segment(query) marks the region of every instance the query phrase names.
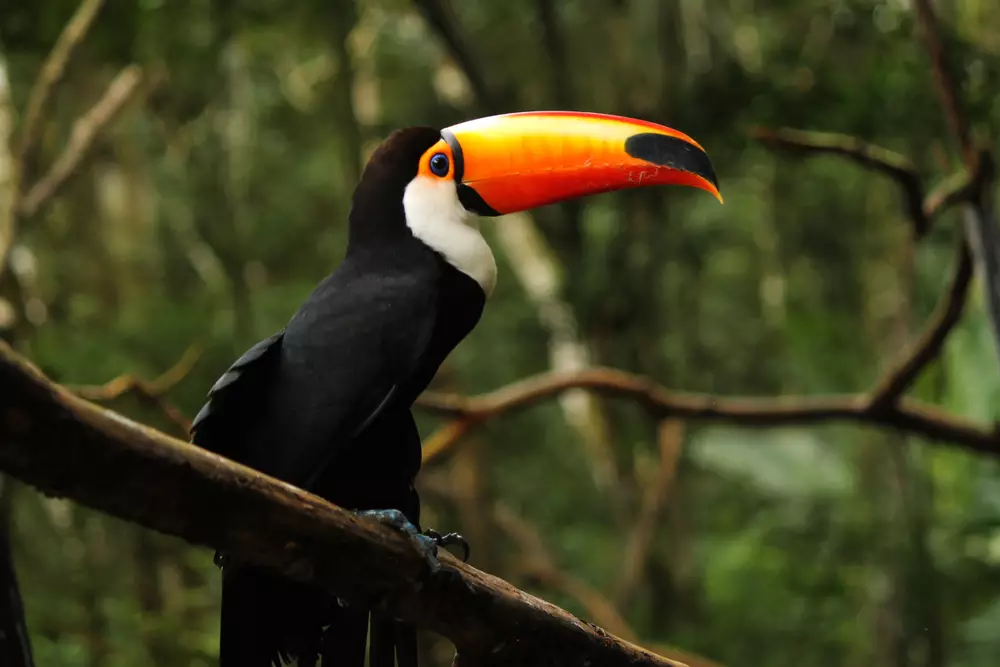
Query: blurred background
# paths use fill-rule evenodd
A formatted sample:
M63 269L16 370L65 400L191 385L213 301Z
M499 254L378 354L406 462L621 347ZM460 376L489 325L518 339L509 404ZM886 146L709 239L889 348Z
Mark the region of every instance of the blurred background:
M665 123L697 138L713 159L727 204L680 188L614 193L483 224L500 264L500 283L479 326L442 367L433 389L475 395L543 371L606 365L649 376L671 388L709 393L789 396L864 390L916 334L946 285L960 217L950 212L917 244L893 184L836 157L800 161L770 152L750 138L751 128L787 126L853 134L909 155L931 184L959 168L908 1L899 0L314 0L117 0L106 5L71 60L38 143L40 164L58 155L73 125L126 64L143 68L140 89L101 137L90 160L41 214L23 221L0 286L0 334L61 383L98 385L124 373L152 380L183 358L194 362L162 398L190 418L217 376L253 342L277 330L343 254L350 197L367 155L391 129L420 123L442 126L487 113L551 107L620 113ZM472 563L643 645L683 650L693 665L941 667L995 665L1000 657L1000 473L996 461L947 445L849 424L761 429L653 420L634 404L574 393L488 422L422 470L425 525L462 532L473 545ZM204 666L215 664L219 576L209 552L7 482L3 496L37 664L63 667ZM1000 373L978 286L960 325L912 394L986 424L1000 416ZM952 0L938 9L970 116L977 126L1000 128L1000 6L993 0ZM17 123L43 60L78 4L72 0L2 1L0 15L5 123ZM180 428L155 405L130 396L109 405L178 436ZM427 665L450 665L450 645L427 635ZM421 432L428 439L443 421L420 410Z

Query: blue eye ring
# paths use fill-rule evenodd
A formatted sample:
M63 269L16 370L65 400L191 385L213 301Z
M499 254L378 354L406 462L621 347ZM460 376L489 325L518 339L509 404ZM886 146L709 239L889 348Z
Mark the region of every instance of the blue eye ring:
M432 173L440 177L446 177L450 168L450 162L447 156L443 153L437 153L430 158L429 163L429 168Z

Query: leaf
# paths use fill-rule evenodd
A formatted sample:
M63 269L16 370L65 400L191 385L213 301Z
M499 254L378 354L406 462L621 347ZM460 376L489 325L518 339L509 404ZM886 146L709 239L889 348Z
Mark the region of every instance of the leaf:
M697 463L722 475L740 477L763 492L777 496L806 499L840 497L852 492L852 476L843 455L834 442L830 442L815 431L792 429L753 431L724 428L706 428L695 434L690 456Z

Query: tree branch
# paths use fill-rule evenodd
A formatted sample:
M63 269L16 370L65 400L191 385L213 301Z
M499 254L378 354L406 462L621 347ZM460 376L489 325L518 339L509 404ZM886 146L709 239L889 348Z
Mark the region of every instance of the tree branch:
M942 212L960 203L971 201L975 198L976 188L982 188L977 179L983 179L986 175L985 164L979 163L978 172L974 173L972 177L966 172L955 174L940 182L927 196L924 201L924 213L932 220Z
M126 395L134 395L142 402L160 411L167 419L175 425L182 436L187 437L191 424L190 419L177 408L163 398L165 394L184 379L193 369L201 354L201 346L194 344L188 347L174 366L152 381L147 381L130 374L123 374L102 385L86 385L67 388L84 399L102 403L112 401Z
M0 275L3 275L9 254L16 241L23 218L38 212L42 207L75 172L86 156L97 135L114 116L133 91L128 89L129 77L137 76L138 71L127 68L116 79L100 103L74 125L69 144L48 174L27 193L29 180L34 176L40 138L56 88L65 75L68 63L91 28L103 4L103 0L83 0L63 30L42 66L29 97L17 147L7 186L9 192L0 205ZM122 98L111 96L112 90Z
M9 253L18 235L21 220L20 207L21 198L27 181L33 174L40 134L55 88L65 75L67 65L72 55L87 34L104 0L83 0L73 16L64 28L53 48L44 62L30 94L21 130L18 148L14 152L15 158L10 170L9 194L3 203L3 209L0 213L0 275L6 263Z
M643 580L657 528L673 484L684 443L685 427L683 421L670 419L658 423L658 465L654 475L645 485L642 502L626 542L621 564L621 572L615 591L615 599L618 607L627 609L635 592Z
M142 78L142 70L136 65L129 65L121 70L110 84L101 98L89 111L75 121L68 142L47 173L27 191L20 204L20 214L27 218L37 215L54 197L87 158L99 135L124 107L138 89Z
M960 320L973 275L972 245L986 276L988 304L1000 350L1000 249L1000 232L993 218L992 194L995 183L994 162L987 151L967 159L968 173L947 180L926 197L922 182L909 160L900 155L849 136L784 129L775 131L759 128L752 133L757 139L774 148L805 154L831 154L843 156L869 169L886 174L895 180L902 191L908 215L918 238L927 232L934 217L953 205L962 204L966 222L966 232L959 244L950 287L941 300L919 339L883 375L869 393L868 406L875 413L883 412L900 398L926 367L939 355L948 335ZM944 107L963 150L972 151L968 120L959 102L957 88L948 68L947 55L941 43L933 13L927 0L915 0L916 10L931 53Z
M316 583L351 603L382 610L449 638L469 663L488 667L597 664L609 667L664 667L675 664L576 618L556 606L529 595L442 552L442 571L433 575L405 536L376 522L360 518L296 488L134 422L80 398L54 384L4 344L0 349L0 469L49 494L67 497L107 513L198 544L222 550L275 569L296 580Z
M752 427L766 427L821 423L839 420L891 428L932 440L941 440L972 451L1000 457L1000 433L982 428L958 416L949 414L934 406L908 399L889 406L880 405L867 394L765 398L751 397L730 397L674 392L647 378L614 369L599 367L578 372L540 374L480 396L466 397L427 392L417 400L417 405L431 412L451 417L463 427L446 424L450 437L432 437L424 448L424 462L428 463L441 457L456 445L461 436L488 420L505 413L526 408L573 388L584 388L604 395L632 400L641 405L653 419L676 418L737 424Z
M958 244L957 255L950 286L937 306L921 336L877 382L871 392L873 406L877 407L896 402L931 362L938 357L950 332L959 323L972 277L972 259L967 246L963 238Z
M24 176L30 177L37 146L41 132L55 89L64 77L68 63L76 50L87 35L104 3L104 0L83 0L72 17L64 28L43 65L30 94L21 133L18 157L24 168Z
M775 130L759 127L751 131L752 137L774 150L780 150L800 154L829 154L843 156L867 168L883 173L897 181L906 188L915 186L921 194L917 201L922 202L922 185L910 160L906 157L900 154L849 135L783 128Z
M997 218L995 195L995 157L989 149L977 150L974 142L968 113L961 100L960 89L948 51L940 35L939 23L929 0L914 0L913 4L918 30L929 55L941 105L960 150L967 169L981 178L977 196L967 198L963 211L966 235L974 258L976 267L982 277L987 312L991 326L996 350L1000 357L1000 223Z
M944 185L927 196L921 178L908 157L848 135L807 131L785 128L774 130L763 128L755 128L750 135L771 149L804 156L824 154L842 156L868 169L885 175L895 181L901 190L905 211L912 224L916 238L920 239L930 230L934 218L950 206L969 197L968 186L974 179L965 174L948 180Z
M930 56L935 80L944 111L966 163L971 169L976 157L973 144L970 123L960 99L959 87L954 76L949 56L940 35L936 18L930 0L912 0L918 28Z

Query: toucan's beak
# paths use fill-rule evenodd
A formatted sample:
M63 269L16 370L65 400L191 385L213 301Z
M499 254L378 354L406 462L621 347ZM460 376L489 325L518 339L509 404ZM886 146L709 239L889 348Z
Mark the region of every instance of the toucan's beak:
M452 149L460 197L465 207L482 215L497 215L521 211L581 196L647 185L686 185L709 191L721 202L716 176L708 156L699 144L685 134L659 124L618 116L590 113L548 111L497 115L469 121L446 128L441 133Z

